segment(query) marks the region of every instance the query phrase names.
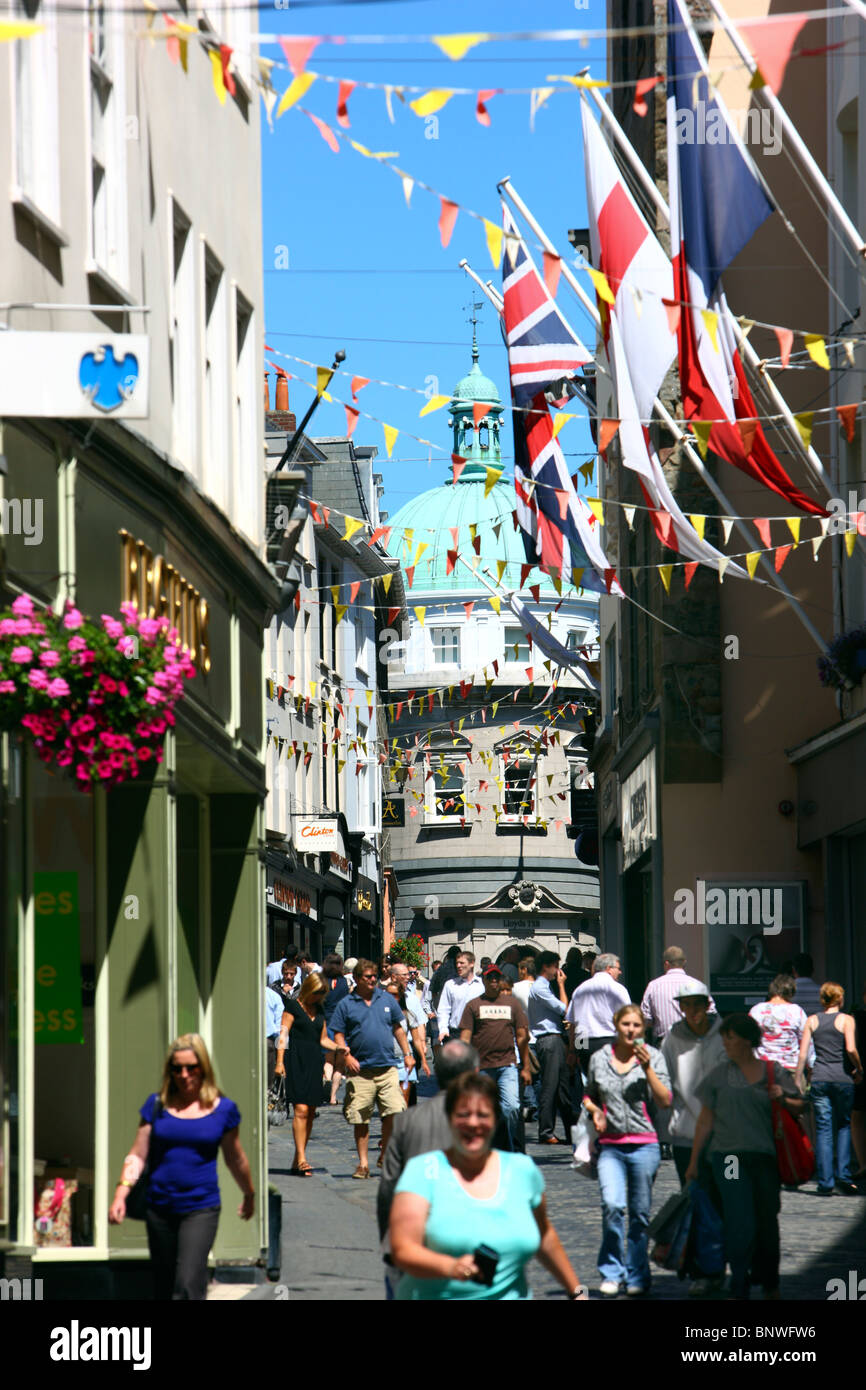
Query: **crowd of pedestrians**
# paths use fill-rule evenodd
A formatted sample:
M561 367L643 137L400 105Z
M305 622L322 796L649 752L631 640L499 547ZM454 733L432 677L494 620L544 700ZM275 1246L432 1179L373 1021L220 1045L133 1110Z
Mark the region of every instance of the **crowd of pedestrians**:
M693 1232L680 1272L690 1275L689 1295L744 1299L758 1285L766 1298L779 1297L780 1178L776 1141L780 1111L799 1121L814 1112L819 1194L864 1192L866 1108L862 1067L866 1007L846 1015L841 986L814 982L811 958L800 955L772 981L765 1000L746 1013L720 1016L707 985L687 973L684 951L671 945L639 1002L630 999L616 954L569 952L564 970L556 953L508 950L497 963L455 946L424 975L400 961L326 959L321 967L295 950L268 967L266 1025L273 1070L293 1107L294 1173L313 1172L307 1152L317 1106L345 1086L343 1109L357 1148L356 1180L380 1175L377 1205L387 1297L401 1301L527 1298L526 1266L535 1256L575 1301L588 1297L546 1213L542 1170L525 1153L526 1125L536 1120L539 1145L573 1144L578 1117L590 1126L603 1229L597 1263L602 1297L643 1297L651 1291L650 1231L654 1180L663 1159L670 1158L691 1207ZM429 1048L440 1090L434 1099L416 1105L417 1074L430 1075ZM370 1121L376 1109L382 1122L377 1162L370 1167Z

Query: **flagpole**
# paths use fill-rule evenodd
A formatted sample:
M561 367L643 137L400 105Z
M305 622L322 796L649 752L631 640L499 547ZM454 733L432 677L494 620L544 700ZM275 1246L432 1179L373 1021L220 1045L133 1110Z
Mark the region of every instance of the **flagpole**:
M736 516L734 508L693 447L689 438L657 396L653 404L675 438L680 443L693 466L719 503L725 515L733 518L737 529L751 550L752 539L743 519ZM773 570L766 554L762 552L760 563L771 578L770 587L774 588L785 598L821 651L827 651L827 644L780 575ZM552 255L560 256L555 247L512 186L507 176L498 186L523 216L546 250ZM564 258L560 257L562 275L586 308L598 328L601 322L597 306L591 302Z
M799 156L802 163L819 195L832 210L847 240L858 258L866 257L866 243L839 200L778 98L768 86L759 89L760 95L780 120L783 130ZM710 5L727 36L752 76L759 69L757 64L719 0L709 0ZM866 6L851 4L851 0L845 1L862 15L866 15Z
M760 371L760 358L732 314L731 322L737 335L738 345L748 364L760 378L786 422L788 435L796 450L809 468L814 481L820 481L829 497L835 494L825 472L820 458L811 445L805 446L789 406L768 374ZM610 128L615 140L645 192L669 225L670 221L669 206L637 154L608 105L595 90L590 90L590 95L601 116Z

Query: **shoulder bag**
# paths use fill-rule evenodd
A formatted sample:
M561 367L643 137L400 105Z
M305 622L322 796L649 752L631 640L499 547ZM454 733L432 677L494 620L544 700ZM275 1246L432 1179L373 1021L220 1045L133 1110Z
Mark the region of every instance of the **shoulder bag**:
M796 1120L778 1100L771 1100L773 1133L781 1182L788 1186L800 1185L810 1180L815 1170L815 1156L811 1142ZM774 1063L766 1061L768 1091L775 1083Z

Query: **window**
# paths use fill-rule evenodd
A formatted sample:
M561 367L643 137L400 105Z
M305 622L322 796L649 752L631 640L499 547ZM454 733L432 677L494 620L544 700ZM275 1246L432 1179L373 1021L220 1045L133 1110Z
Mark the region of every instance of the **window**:
M229 448L227 308L223 267L209 248L204 247L203 290L205 334L203 464L204 492L228 512L228 478Z
M128 215L127 206L124 32L121 26L109 24L102 0L90 0L87 15L90 76L90 165L91 187L90 269L105 272L117 285L126 286L128 274Z
M172 258L172 272L169 346L172 392L173 450L178 459L191 469L196 466L197 414L198 404L194 245L191 222L174 199L169 199L169 234Z
M568 650L572 652L577 652L581 647L586 645L586 635L583 629L571 629L568 631L566 645Z
M617 698L616 630L616 629L614 628L605 641L605 660L604 673L605 679L604 700L605 722L611 721L615 710Z
M229 494L232 514L249 537L257 540L258 522L256 502L260 472L260 451L257 447L258 425L258 404L254 310L239 290L235 290L235 457Z
M478 439L480 450L489 450L489 425L485 422L480 425L478 433Z
M433 648L433 665L451 665L460 666L460 629L456 627L437 627L431 629Z
M538 819L537 791L543 768L543 759L525 739L519 739L516 743L498 745L502 801L500 821L509 824L521 822L526 818L533 822Z
M531 652L528 636L522 627L507 626L505 630L505 650L504 655L506 662L518 662L523 665L529 665L531 661Z
M464 774L460 767L461 759L452 755L447 757L432 750L425 759L426 823L458 823L465 814L464 795Z
M19 0L16 17L35 21L45 26L44 33L12 45L14 83L16 188L12 196L17 202L25 198L40 212L57 225L61 219L58 99L58 51L56 10L40 5L39 0Z

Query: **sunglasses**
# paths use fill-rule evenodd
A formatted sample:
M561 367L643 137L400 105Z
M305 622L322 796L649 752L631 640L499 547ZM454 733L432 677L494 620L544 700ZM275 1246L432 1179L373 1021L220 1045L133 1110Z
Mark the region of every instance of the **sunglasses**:
M171 1063L170 1067L171 1073L178 1075L184 1072L194 1073L201 1069L201 1063L196 1063L191 1065L185 1064L177 1064Z

